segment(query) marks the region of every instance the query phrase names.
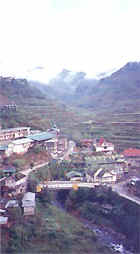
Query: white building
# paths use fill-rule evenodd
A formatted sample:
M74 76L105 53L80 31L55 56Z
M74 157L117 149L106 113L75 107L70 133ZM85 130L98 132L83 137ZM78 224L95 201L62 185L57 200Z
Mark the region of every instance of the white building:
M27 138L21 138L23 139L19 139L15 140L8 144L8 146L6 150L5 149L5 153L8 157L9 156L13 153L19 154L23 154L26 153L31 146L33 142L31 139Z
M23 199L22 200L22 206L25 207L35 207L35 193L30 192L26 192L24 195Z
M96 152L111 152L111 154L114 150L114 145L111 143L106 141L105 139L101 138L99 141L99 142L94 143L95 149L96 147Z

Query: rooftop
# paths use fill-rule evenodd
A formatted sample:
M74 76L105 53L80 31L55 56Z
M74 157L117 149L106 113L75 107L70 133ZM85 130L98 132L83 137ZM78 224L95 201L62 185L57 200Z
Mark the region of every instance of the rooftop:
M67 178L76 177L76 176L81 177L82 175L82 173L75 171L70 171L72 172L68 172L66 175Z
M16 169L12 167L10 169L10 167L2 170L4 171L2 172L7 173L15 173L16 171Z
M56 137L56 134L48 132L41 132L41 133L33 135L29 135L28 138L31 139L35 141L43 141L51 139Z
M139 158L140 154L140 149L134 149L136 148L132 149L134 148L131 148L124 150L122 154L127 157L130 157L128 156L133 157L137 157L138 156Z
M2 133L9 132L18 131L19 130L30 129L30 127L18 127L16 128L12 128L4 129L0 129L0 135Z
M6 145L2 146L0 146L0 151L4 151L9 147Z
M29 143L33 142L33 140L28 138L21 138L23 139L18 139L11 142L14 144L18 144L16 145L21 144Z
M35 193L30 192L26 192L24 195L23 199L21 200L24 201L35 201Z

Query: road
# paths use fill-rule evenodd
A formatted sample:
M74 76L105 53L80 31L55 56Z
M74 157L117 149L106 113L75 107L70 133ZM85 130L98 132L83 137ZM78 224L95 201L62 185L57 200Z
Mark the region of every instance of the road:
M20 171L20 173L21 173L26 176L21 179L15 182L17 183L15 185L17 186L22 184L25 183L30 172L31 172L37 169L47 165L48 163L49 162L44 162L46 163L43 163L33 167L34 168L30 168L25 170Z
M29 173L37 169L45 166L48 165L48 162L44 162L46 163L43 163L33 167L34 168L31 168L24 170L21 171L19 172L25 175L28 176Z
M61 160L69 160L69 155L72 154L73 151L75 146L75 142L73 141L69 141L68 149L65 154L61 157Z
M116 184L112 186L112 190L116 192L121 196L134 202L138 204L139 206L140 204L140 199L132 195L128 194L124 187L124 182L122 183ZM126 181L125 184L127 183Z
M49 189L71 189L75 187L80 187L93 188L98 185L100 184L96 183L93 183L81 182L65 181L48 181L46 185L45 186Z

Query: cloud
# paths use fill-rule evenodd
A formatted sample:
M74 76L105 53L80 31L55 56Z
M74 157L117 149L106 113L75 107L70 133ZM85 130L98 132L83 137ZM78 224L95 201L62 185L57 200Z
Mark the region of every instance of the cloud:
M0 29L1 33L0 48L0 61L4 62L2 69L6 72L13 73L20 75L25 75L27 70L34 68L34 66L46 68L44 72L39 69L35 70L43 74L38 74L47 80L49 78L60 72L63 68L75 71L85 71L89 76L93 76L98 72L103 72L106 70L122 65L131 60L139 60L139 49L140 41L139 28L140 18L139 14L140 4L139 0L132 1L130 0L110 0L106 1L100 0L54 0L2 0L0 3L1 16L0 14Z

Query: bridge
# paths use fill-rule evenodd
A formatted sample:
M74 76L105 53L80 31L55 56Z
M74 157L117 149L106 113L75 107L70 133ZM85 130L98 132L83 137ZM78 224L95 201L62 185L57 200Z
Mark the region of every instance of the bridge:
M86 188L95 188L97 186L106 184L108 183L100 182L94 182L90 183L86 182L68 181L48 181L41 186L49 189L50 190L70 189L75 189L75 190L79 188L79 187ZM117 184L111 183L107 185L113 188L112 189L112 190L117 193L121 196L139 205L140 205L140 199L138 197L132 196L131 196L124 191L124 189L122 189L121 184Z
M91 188L95 188L93 187L97 186L101 184L96 182L92 183L83 182L71 181L49 181L47 182L43 184L42 183L42 187L45 187L51 190L69 189L74 189L75 187L75 189L80 187Z

